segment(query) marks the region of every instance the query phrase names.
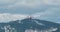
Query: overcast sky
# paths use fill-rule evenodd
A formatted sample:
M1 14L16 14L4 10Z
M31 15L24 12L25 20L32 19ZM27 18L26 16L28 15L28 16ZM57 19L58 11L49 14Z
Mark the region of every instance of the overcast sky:
M49 21L56 22L60 22L60 0L0 0L0 22L7 22L11 21L20 20L27 17L29 15L30 15L36 18Z

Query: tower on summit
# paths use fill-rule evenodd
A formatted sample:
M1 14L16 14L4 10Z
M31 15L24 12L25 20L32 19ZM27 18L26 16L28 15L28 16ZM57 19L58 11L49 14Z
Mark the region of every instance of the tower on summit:
M29 19L32 19L32 16L28 16Z

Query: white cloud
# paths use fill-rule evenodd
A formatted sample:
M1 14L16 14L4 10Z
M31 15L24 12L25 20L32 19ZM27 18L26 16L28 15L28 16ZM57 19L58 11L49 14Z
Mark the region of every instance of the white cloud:
M27 15L23 14L14 14L6 13L2 13L4 14L0 14L0 22L7 22L11 21L20 20L26 18Z
M17 14L5 13L0 13L0 22L8 22L13 21L20 20L24 19L29 17L27 16L32 16L34 18L38 17L38 15L35 16L26 14Z
M43 12L38 12L31 15L29 16L31 16L36 19L38 18L39 19L51 21L53 21L57 22L55 21L59 22L60 21L60 17L59 13L60 13L59 9L53 8L49 8L49 9ZM7 22L11 21L20 20L26 18L26 17L30 15L27 14L28 15L24 14L15 14L5 13L1 14L3 13L0 13L0 22Z
M11 8L22 7L35 8L40 7L44 5L48 5L48 6L52 5L56 6L60 5L60 0L0 0L0 5L1 5L11 9ZM7 6L5 6L5 5L6 5Z
M46 5L50 6L45 12L39 12L32 15L33 17L39 18L40 17L41 19L46 19L47 20L47 19L51 19L52 20L51 18L56 17L56 18L60 18L60 17L57 17L55 14L58 14L58 12L60 12L59 10L59 8L56 7L57 6L60 5L60 0L0 0L0 5L2 5L0 8L3 6L3 8L6 8L7 7L7 9L10 9L12 10L17 7L17 10L19 7L24 7L24 8L29 7L30 10L30 6L31 8L37 8L39 7L43 9L41 6L43 6L44 8L46 7L44 7ZM0 21L4 22L3 21L7 21L7 20L21 19L19 18L21 14L5 14L5 13L1 14L0 15L2 15L2 16L0 16L0 17L3 17L0 19ZM25 17L26 15L21 15ZM54 8L52 8L54 6ZM9 18L10 16L11 18ZM52 5L54 5L52 6ZM6 6L4 7L4 6ZM11 16L11 15L13 15ZM17 16L17 15L19 15ZM2 4L3 4L3 5ZM51 6L50 6L51 5ZM52 6L52 7L51 6ZM23 9L23 8L22 8ZM7 18L7 19L6 19Z
M44 3L40 0L18 0L12 5L7 6L11 8L12 7L18 7L16 6L21 7L27 7L32 8L30 7L34 8L32 7L37 7L43 4Z
M60 0L43 0L45 4L50 5L60 5Z
M0 0L0 5L4 5L3 6L7 4L11 4L15 3L16 0Z
M60 14L59 16L60 12L59 10L60 10L59 8L50 8L45 11L43 12L38 12L34 14L33 13L34 18L39 18L37 19L45 20L49 21L56 22L56 23L60 21Z

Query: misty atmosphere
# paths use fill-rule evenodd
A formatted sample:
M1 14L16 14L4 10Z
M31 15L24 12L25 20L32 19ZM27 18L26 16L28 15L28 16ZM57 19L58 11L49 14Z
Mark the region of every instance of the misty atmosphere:
M60 0L0 0L0 32L60 32Z

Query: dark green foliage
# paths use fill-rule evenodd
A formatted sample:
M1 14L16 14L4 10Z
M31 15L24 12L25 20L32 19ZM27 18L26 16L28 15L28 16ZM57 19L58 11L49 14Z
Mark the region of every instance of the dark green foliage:
M59 24L47 21L36 19L30 19L28 18L26 19L14 21L12 21L8 23L0 23L0 27L3 27L9 25L17 30L17 32L25 32L26 29L36 29L43 30L51 28L51 27L58 28L58 30L53 32L60 32L60 25ZM41 23L45 25L39 25L34 21L39 21L37 22ZM2 32L2 29L0 28L1 29L0 32ZM18 22L21 21L21 23ZM3 32L4 32L4 31L3 30Z

